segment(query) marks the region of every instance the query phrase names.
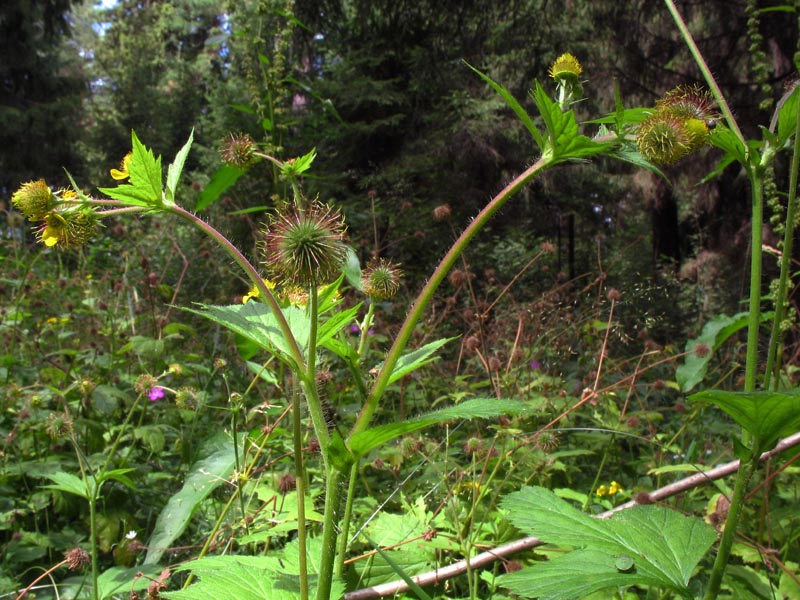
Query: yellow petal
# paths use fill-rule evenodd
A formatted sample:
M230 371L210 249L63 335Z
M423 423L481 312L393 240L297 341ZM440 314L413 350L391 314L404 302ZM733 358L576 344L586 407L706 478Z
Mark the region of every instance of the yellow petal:
M48 227L43 230L41 238L43 242L46 246L51 247L57 244L59 237L58 231Z
M126 172L121 171L115 168L110 169L110 174L113 179L119 181L127 179L130 175Z

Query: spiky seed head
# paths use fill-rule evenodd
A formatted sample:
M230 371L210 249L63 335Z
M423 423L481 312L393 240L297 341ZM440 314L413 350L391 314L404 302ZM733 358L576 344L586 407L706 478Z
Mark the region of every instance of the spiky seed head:
M254 153L258 149L253 139L247 134L240 133L236 134L231 133L225 139L220 146L219 150L222 160L226 165L241 168L246 168L253 165L257 159Z
M47 213L51 211L55 204L55 197L52 191L43 178L36 181L31 181L24 184L12 195L12 204L30 220L35 221L44 219Z
M332 282L338 276L346 257L347 248L344 242L346 228L341 213L329 206L318 202L311 202L305 209L295 208L283 213L276 214L265 229L262 247L265 266L275 279L284 285L305 287Z
M399 266L384 258L370 260L362 275L362 287L366 295L373 301L381 301L392 297L399 291L402 278L402 273Z
M65 248L69 248L83 246L97 233L98 221L95 211L87 207L73 207L64 209L51 211L43 217L43 224L37 232L38 239L48 247L58 245Z
M694 147L692 131L687 125L687 119L668 113L657 112L646 119L639 125L637 143L640 153L649 161L655 164L667 165L672 164L685 157Z
M670 165L698 149L709 140L710 130L715 127L718 114L715 110L713 100L710 94L698 85L679 86L668 92L657 101L655 112L640 124L637 143L641 153L646 159L655 164Z
M76 547L68 551L64 557L70 570L78 570L83 568L90 563L90 556L85 550Z
M696 119L704 122L715 119L719 116L714 107L714 102L710 93L697 85L680 85L666 93L663 97L656 102L656 110L660 112L669 112L677 116L689 119Z
M439 221L444 221L448 220L452 216L452 212L451 208L449 204L445 203L437 206L434 208L433 213L434 220Z

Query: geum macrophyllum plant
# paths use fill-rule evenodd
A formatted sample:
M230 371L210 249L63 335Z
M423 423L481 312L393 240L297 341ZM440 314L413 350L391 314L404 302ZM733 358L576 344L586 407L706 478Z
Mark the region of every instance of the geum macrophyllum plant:
M247 303L233 306L204 306L187 309L221 324L283 363L290 372L296 489L299 498L306 496L306 446L303 440L304 413L308 413L319 450L326 491L322 532L309 537L303 502L298 502L297 540L284 548L281 555L206 557L178 567L200 577L200 583L162 595L176 599L236 594L218 575L222 568L245 588L249 581L287 597L327 599L341 597L345 589L342 582L359 461L375 448L402 435L443 421L525 413L524 403L483 397L404 421L375 426L371 422L389 384L432 361L447 339L437 340L411 352L405 350L434 293L469 243L510 198L542 171L559 164L605 155L657 170L649 161L672 164L719 135L708 95L696 88L680 88L666 95L654 110L624 109L618 95L615 115L598 121L599 131L593 139L582 134L571 105L581 96L581 66L575 57L564 53L549 70L557 88L555 101L537 81L531 95L539 114L540 126L504 87L470 67L504 99L532 136L540 157L493 198L468 225L443 258L417 296L382 364L365 364L368 332L378 303L398 292L401 276L399 267L382 258L370 263L363 272L346 242L344 221L336 208L304 195L300 180L313 162L315 151L287 162L261 153L249 137L235 135L226 140L223 153L228 163L244 170L265 159L277 167L292 191L266 222L260 246L263 266L269 278L211 225L176 203L179 177L193 140L191 136L162 177L161 161L132 134L132 152L111 175L122 184L100 190L112 199L94 199L80 191L52 193L43 181L24 184L12 200L31 220L45 222L39 237L47 245L68 247L87 242L100 218L121 212L168 213L184 219L216 240L248 277L254 288ZM565 569L566 562L555 561L508 576L504 583L516 594L565 598L610 587L633 585L663 585L685 596L694 567L714 541L715 533L700 520L678 515L663 507L637 506L627 518L598 525L542 488L525 488L504 500L511 521L524 530L550 532L554 541L579 546L590 545L591 571ZM362 403L354 425L344 433L331 426L317 385L319 356L324 353L344 362ZM361 305L343 309L338 292L345 280L368 299L365 314ZM355 348L342 333L356 322L362 334ZM234 435L234 448L252 443L250 438ZM234 496L242 494L248 469L235 486ZM565 526L572 527L573 535L563 538ZM165 546L173 540L161 537L158 545Z

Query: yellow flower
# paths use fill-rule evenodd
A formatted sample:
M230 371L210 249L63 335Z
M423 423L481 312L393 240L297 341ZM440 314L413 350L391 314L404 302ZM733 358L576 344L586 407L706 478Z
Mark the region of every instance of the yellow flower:
M243 304L254 298L259 298L260 294L256 286L254 284L250 289L247 294L242 297L242 302ZM269 290L275 290L276 284L268 279L263 279L264 283Z
M132 152L125 155L120 164L119 170L112 168L110 171L110 175L114 180L121 181L129 178L130 176L129 170L132 159Z
M59 240L66 236L67 226L67 221L61 216L54 212L49 212L44 219L44 227L40 230L39 235L40 239L46 246L51 247L57 244Z
M555 60L548 72L551 77L556 81L563 80L571 80L576 81L582 72L582 68L576 57L569 53L564 53Z
M608 496L612 496L625 490L617 481L612 481L610 485L602 485L598 487L595 493L599 497Z

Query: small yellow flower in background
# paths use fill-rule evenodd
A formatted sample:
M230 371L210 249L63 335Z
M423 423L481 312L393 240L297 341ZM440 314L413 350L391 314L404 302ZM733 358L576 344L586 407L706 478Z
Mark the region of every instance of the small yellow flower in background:
M260 294L256 286L254 284L250 289L247 294L242 297L242 302L243 304L249 301L250 299L259 298ZM269 290L275 290L276 284L268 279L263 279L266 286Z
M615 495L620 492L624 491L624 489L617 481L612 481L610 485L600 485L596 491L596 494L598 497L611 496Z
M132 152L125 155L120 164L119 169L112 168L110 171L110 175L114 180L121 181L129 178L130 176L129 170L132 159Z
M582 68L576 57L569 53L564 53L556 59L550 68L548 73L554 80L558 81L565 80L576 81L582 72Z

